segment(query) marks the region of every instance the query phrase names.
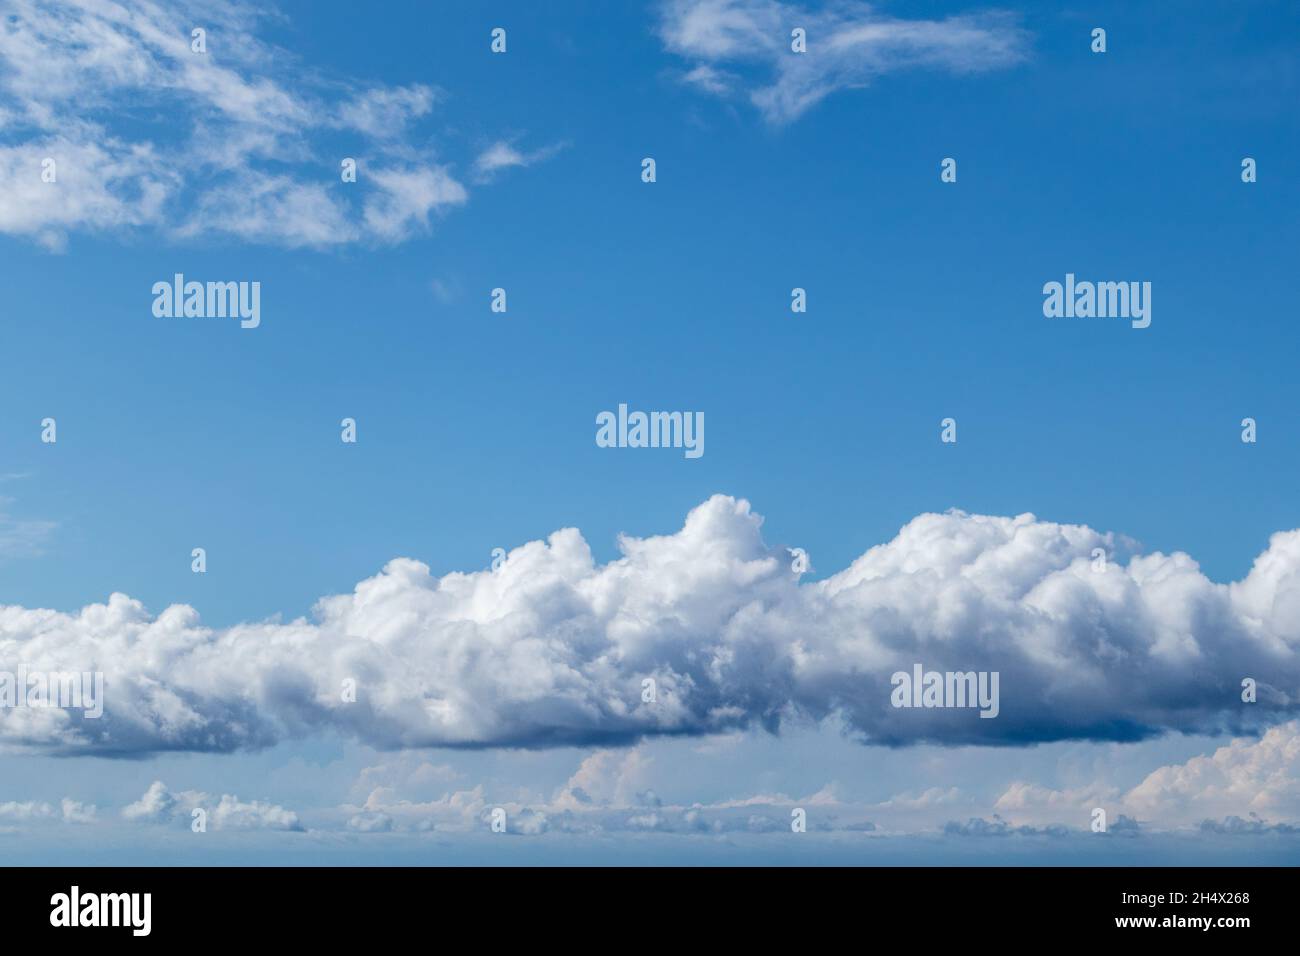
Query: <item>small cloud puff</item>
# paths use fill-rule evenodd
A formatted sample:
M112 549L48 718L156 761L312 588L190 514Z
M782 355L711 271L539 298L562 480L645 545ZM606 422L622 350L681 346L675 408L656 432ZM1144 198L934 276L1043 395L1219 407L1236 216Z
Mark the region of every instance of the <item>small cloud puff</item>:
M217 797L198 791L183 791L174 793L161 781L154 781L140 799L123 808L122 817L129 821L153 824L172 824L182 821L188 825L193 818L193 810L204 809L212 826L215 830L262 830L301 831L305 829L299 821L297 814L278 805L256 801L243 803L237 796L226 794Z

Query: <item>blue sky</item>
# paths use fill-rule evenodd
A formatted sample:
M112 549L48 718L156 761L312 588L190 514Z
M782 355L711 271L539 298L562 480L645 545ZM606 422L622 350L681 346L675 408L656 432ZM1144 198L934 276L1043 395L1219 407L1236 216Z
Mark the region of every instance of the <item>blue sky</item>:
M1283 3L1199 6L1186 16L1126 4L383 4L376 9L286 3L221 13L129 3L136 27L96 20L77 4L7 0L0 48L0 243L5 251L4 375L0 376L0 605L63 612L68 649L107 640L81 611L120 591L153 615L186 604L214 643L204 667L272 667L218 638L241 623L270 644L324 596L351 594L395 557L423 563L432 576L488 572L492 550L579 529L597 567L620 558L619 536L671 536L713 494L745 499L771 552L801 546L812 556L802 588L845 570L925 514L1037 515L1046 542L1085 538L1072 525L1129 538L1115 556L1185 554L1200 565L1186 592L1143 592L1202 652L1177 661L1150 629L1153 617L1095 626L1150 642L1150 685L1136 704L1100 699L1050 730L1051 683L1006 691L999 747L967 746L944 730L892 750L847 739L836 704L800 687L778 737L759 727L774 711L761 708L728 725L703 704L671 732L582 722L582 745L515 750L521 725L531 747L557 728L536 701L519 711L479 697L489 715L466 732L473 751L441 745L383 752L410 739L342 718L336 726L289 726L271 673L260 670L251 703L266 733L216 749L156 725L108 760L103 742L56 760L62 744L25 733L8 736L14 852L55 852L61 840L96 846L110 859L258 859L297 846L301 859L582 859L599 851L587 823L600 818L605 838L650 860L787 860L805 853L754 818L821 794L822 819L873 821L878 831L807 833L835 861L1121 861L1128 850L1084 849L1091 797L1141 822L1150 853L1170 860L1294 859L1295 835L1222 833L1202 821L1259 820L1256 829L1300 823L1292 543L1271 553L1267 599L1243 581L1273 534L1296 529L1296 103L1300 14ZM709 576L711 555L760 560L746 509L716 504L699 536L665 542L625 591L605 581L574 588L624 602L627 619L645 623L644 594L664 602L657 635L638 645L688 657L721 627L698 604L729 608L728 628L753 598L782 621L757 629L863 627L881 618ZM704 412L707 450L697 461L672 450L601 449L593 442L595 414L619 406ZM260 281L263 320L156 319L152 285L180 271L191 279ZM1044 318L1041 286L1065 277L1152 283L1152 322ZM1243 722L1203 696L1238 675L1213 664L1254 658L1256 640L1274 692ZM499 600L519 615L501 642L584 627L529 581ZM116 686L149 677L213 707L203 718L230 721L238 689L217 691L151 660ZM961 518L922 532L927 544L900 546L899 574L915 573L947 540L986 540ZM489 851L475 814L485 806L549 822ZM228 828L190 841L182 810L226 795ZM995 559L1008 581L1056 572L1011 545ZM37 648L41 627L15 610L3 658ZM964 632L975 656L1018 673L977 634L1001 632L982 612ZM941 627L926 609L890 603L901 635ZM1001 839L945 831L943 826L990 818L1022 829ZM679 827L675 808L702 805L729 822ZM63 823L60 800L96 804L95 824ZM807 24L810 52L791 68L788 29ZM422 618L424 603L375 623L373 636ZM163 780L171 794L124 818L121 810ZM189 28L208 24L207 52L186 60ZM1140 743L1095 734L1104 725L1140 726ZM872 717L848 717L849 737L882 735ZM1087 613L1057 609L1081 643ZM39 179L42 157L60 158L60 182ZM340 183L338 164L358 157L357 184ZM404 635L414 646L449 640L440 630ZM958 160L958 182L940 183L940 160ZM807 289L808 312L790 312L790 289ZM507 289L505 315L489 311L490 290ZM1258 161L1258 183L1241 182L1242 157ZM939 441L941 419L958 422L956 444ZM507 29L503 56L489 51L490 30ZM58 442L40 442L40 421L54 417ZM847 650L836 673L854 675L862 660ZM194 574L191 548L207 549L208 572ZM1243 417L1255 417L1260 440L1240 440ZM1090 52L1093 27L1105 27L1108 51ZM352 417L357 444L342 444L338 423ZM641 159L653 157L657 181L641 182ZM756 695L717 687L728 706ZM873 26L880 42L847 42Z

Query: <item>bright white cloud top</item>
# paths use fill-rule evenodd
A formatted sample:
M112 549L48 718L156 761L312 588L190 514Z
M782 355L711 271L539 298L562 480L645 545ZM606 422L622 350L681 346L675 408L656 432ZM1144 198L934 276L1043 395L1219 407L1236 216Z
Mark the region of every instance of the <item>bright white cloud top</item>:
M680 530L666 536L620 539L621 558L599 565L579 531L568 528L515 549L498 569L433 577L421 562L396 558L350 593L319 600L312 620L248 623L222 630L204 628L195 609L177 604L155 615L124 594L74 613L0 606L0 666L11 671L104 671L105 711L97 721L65 708L0 707L0 744L60 754L130 754L165 750L233 751L322 732L345 734L380 748L617 745L656 735L692 735L834 717L865 742L1017 745L1064 739L1132 740L1165 732L1253 732L1293 716L1300 663L1300 530L1276 534L1244 580L1226 585L1209 581L1186 553L1117 556L1098 571L1093 549L1116 549L1116 538L1082 526L953 512L917 516L894 537L823 581L801 584L786 550L767 546L748 502L717 495L693 510ZM895 709L890 702L890 675L920 662L933 671L999 671L1002 703L996 720L969 709ZM1258 703L1242 703L1241 680L1258 681ZM643 701L644 680L656 681L656 700ZM348 679L356 681L356 702L343 700Z

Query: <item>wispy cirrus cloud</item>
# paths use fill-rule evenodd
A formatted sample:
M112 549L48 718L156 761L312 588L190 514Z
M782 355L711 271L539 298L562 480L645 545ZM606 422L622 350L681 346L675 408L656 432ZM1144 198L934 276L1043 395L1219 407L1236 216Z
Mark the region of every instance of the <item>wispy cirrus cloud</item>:
M881 75L908 68L938 69L954 73L970 73L1012 66L1025 58L1029 37L1012 15L996 11L965 14L939 19L904 19L880 13L872 5L851 0L828 3L816 9L778 0L669 0L664 4L658 31L667 49L693 64L681 77L687 83L716 96L744 95L772 124L790 123L833 92L865 86ZM791 48L793 29L806 31L806 52L796 53Z
M512 141L498 140L482 151L475 160L474 166L477 178L481 182L491 181L499 172L511 168L524 168L549 159L564 148L564 144L556 144L529 151L520 150Z
M2 0L0 12L0 233L26 237L58 251L73 233L152 229L180 238L217 235L263 244L323 248L360 241L395 243L428 232L437 215L465 203L469 194L449 163L417 142L417 126L433 113L441 92L427 85L388 86L323 75L257 35L277 14L239 2L117 0ZM346 155L358 162L357 182L342 183L339 164ZM205 52L192 50L192 29L206 29ZM53 182L43 180L47 159L53 161Z
M12 497L0 495L0 560L9 557L29 557L40 553L50 537L58 527L57 522L45 520L15 517L12 512L14 501ZM0 484L11 478L23 476L10 476L0 475Z

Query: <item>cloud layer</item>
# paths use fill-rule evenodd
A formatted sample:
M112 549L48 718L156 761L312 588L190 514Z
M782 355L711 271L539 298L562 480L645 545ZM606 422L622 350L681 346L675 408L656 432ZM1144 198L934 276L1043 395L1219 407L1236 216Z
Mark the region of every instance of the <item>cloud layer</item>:
M105 672L105 713L95 721L75 710L44 707L0 708L0 745L63 754L129 754L164 750L232 751L326 731L347 734L380 748L626 744L644 736L702 734L834 717L865 742L1017 745L1064 739L1134 740L1164 732L1253 732L1294 715L1300 664L1300 532L1277 533L1245 579L1227 586L1209 581L1187 554L1115 555L1100 570L1093 549L1115 550L1116 539L1083 526L954 512L922 515L844 570L818 583L800 584L787 551L766 546L748 502L718 495L693 510L673 535L620 539L621 558L598 566L580 532L568 528L515 549L498 569L433 577L421 562L396 558L350 593L319 600L312 620L249 623L222 630L203 627L194 608L177 604L154 616L124 594L73 613L0 606L0 670ZM987 720L970 708L894 708L890 675L916 663L929 670L1000 672L1000 714ZM1241 702L1241 680L1258 681L1258 703Z
M838 1L814 10L774 0L670 0L663 7L660 34L667 49L694 64L683 77L684 81L718 97L743 93L770 123L792 121L835 91L865 86L881 75L907 68L941 69L958 74L1008 67L1024 59L1028 39L1011 16L995 12L947 17L941 20L899 19L876 12L870 4ZM792 30L805 30L806 52L792 52Z
M704 803L664 800L655 789L680 790L683 766L660 767L648 746L588 751L565 782L550 792L508 782L472 783L450 765L432 763L414 750L391 756L359 772L348 801L311 809L307 827L297 813L275 803L191 790L174 791L157 779L137 800L108 815L66 796L59 804L38 800L0 802L0 834L66 825L112 826L116 823L190 829L200 807L211 830L379 834L493 834L494 813L504 811L504 833L522 836L646 834L711 837L739 834L788 834L799 809L810 833L839 834L846 840L936 835L952 838L1092 839L1096 808L1106 811L1106 837L1130 838L1162 833L1205 834L1235 837L1300 834L1300 720L1274 726L1258 739L1241 738L1184 762L1159 767L1125 790L1096 780L1061 789L1017 779L991 790L980 780L901 793L879 802L852 798L834 778L793 794L765 790ZM702 773L712 757L695 747Z
M441 770L428 765L374 767L357 782L363 788L382 778L383 785L371 787L362 805L339 807L348 828L362 832L487 830L492 809L500 806L507 813L507 831L530 836L547 832L716 834L789 832L794 808L803 809L809 832L840 832L885 837L933 833L962 837L1055 837L1091 833L1096 807L1105 810L1108 836L1129 837L1147 833L1211 831L1231 835L1298 832L1294 821L1300 821L1300 722L1292 721L1270 729L1259 739L1237 739L1209 754L1156 769L1127 791L1094 783L1065 791L1014 780L993 801L957 787L934 787L918 794L903 793L874 804L845 798L834 780L809 794L762 793L705 804L674 805L659 798L654 789L655 780L666 782L642 747L620 750L597 750L586 756L570 779L555 794L491 803L482 786L453 788L434 799L411 799L411 791L427 786L426 772Z

